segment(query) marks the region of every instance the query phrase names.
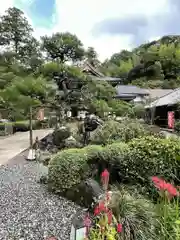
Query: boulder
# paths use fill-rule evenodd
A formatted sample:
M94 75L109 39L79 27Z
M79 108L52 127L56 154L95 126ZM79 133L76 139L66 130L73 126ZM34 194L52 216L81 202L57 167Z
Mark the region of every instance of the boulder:
M52 156L52 154L50 152L46 151L41 151L40 154L39 158L39 162L45 164L43 165L47 166Z
M68 137L66 140L65 138L64 147L67 148L77 148L81 147L81 144L72 136Z
M60 127L53 132L53 144L57 146L61 146L62 142L69 137L70 137L71 133L69 128L65 126L62 126Z
M68 190L65 194L66 197L71 200L77 203L78 204L88 208L89 209L91 209L96 202L103 193L103 189L101 187L98 182L92 179L87 179L79 184L78 186L73 187L73 188Z

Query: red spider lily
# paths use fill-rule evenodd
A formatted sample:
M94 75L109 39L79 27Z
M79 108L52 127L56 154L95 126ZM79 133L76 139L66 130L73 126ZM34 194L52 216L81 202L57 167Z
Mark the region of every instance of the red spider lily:
M177 190L172 184L168 183L166 184L166 188L168 192L170 195L171 196L175 196L179 195L178 191Z
M96 216L100 214L100 211L99 206L96 206L94 210L94 215Z
M176 188L171 184L166 182L166 181L155 176L151 178L153 179L152 180L156 188L162 191L167 191L168 193L171 197L176 196L179 194Z
M102 212L106 212L107 211L107 207L105 205L103 201L99 202L99 204L95 207L94 212L94 214L95 216L101 213Z
M111 224L112 222L112 211L110 209L107 214L108 220L108 224Z
M107 208L102 200L100 203L99 201L99 208L100 212L104 212L103 211L105 212L107 209Z
M107 169L106 169L102 172L101 176L101 180L103 185L105 189L107 189L109 181L109 173Z
M120 233L122 232L122 224L118 224L117 227L117 232Z

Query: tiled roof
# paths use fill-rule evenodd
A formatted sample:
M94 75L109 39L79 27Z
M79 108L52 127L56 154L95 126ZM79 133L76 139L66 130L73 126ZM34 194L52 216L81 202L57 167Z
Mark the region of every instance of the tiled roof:
M162 97L161 97L155 101L154 101L150 104L145 107L147 108L157 107L160 106L169 105L178 104L176 103L180 102L180 88L178 88L174 90L167 94Z
M149 95L149 94L148 90L139 88L139 87L131 85L119 85L116 87L117 91L117 95L119 96L123 94L127 94L142 95Z
M121 82L123 80L121 78L117 78L105 76L101 77L94 77L93 75L93 79L98 80L110 81L114 82L112 81L116 81Z
M166 95L174 91L171 89L147 89L149 92L149 98L153 100L157 100L157 99Z

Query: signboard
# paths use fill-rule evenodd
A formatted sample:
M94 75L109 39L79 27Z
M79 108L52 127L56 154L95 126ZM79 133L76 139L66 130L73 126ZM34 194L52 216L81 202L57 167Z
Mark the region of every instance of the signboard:
M168 112L168 128L173 129L174 129L174 124L175 120L174 117L174 113L175 112L172 111Z
M74 240L80 240L84 239L86 231L86 229L84 226L83 228L77 229L76 232L76 239Z
M38 115L37 119L41 121L45 120L44 119L44 109L39 109L38 114Z

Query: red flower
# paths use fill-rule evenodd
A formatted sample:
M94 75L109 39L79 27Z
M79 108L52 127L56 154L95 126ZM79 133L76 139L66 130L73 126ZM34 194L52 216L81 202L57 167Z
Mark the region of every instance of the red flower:
M178 191L177 190L172 184L168 183L166 185L166 189L170 195L171 196L177 196L178 195Z
M102 172L101 177L101 179L103 186L107 189L109 181L109 173L107 169L106 169Z
M117 227L117 232L120 233L122 232L122 224L118 224Z
M94 215L96 216L100 214L100 211L99 206L96 206L94 210Z
M151 178L153 179L152 180L156 188L160 190L167 191L171 197L173 196L177 196L179 194L176 188L171 184L166 182L166 181L155 176Z
M112 211L110 209L107 214L108 220L108 224L111 224L112 222Z
M100 212L106 211L107 208L106 207L103 201L99 202L99 208Z

